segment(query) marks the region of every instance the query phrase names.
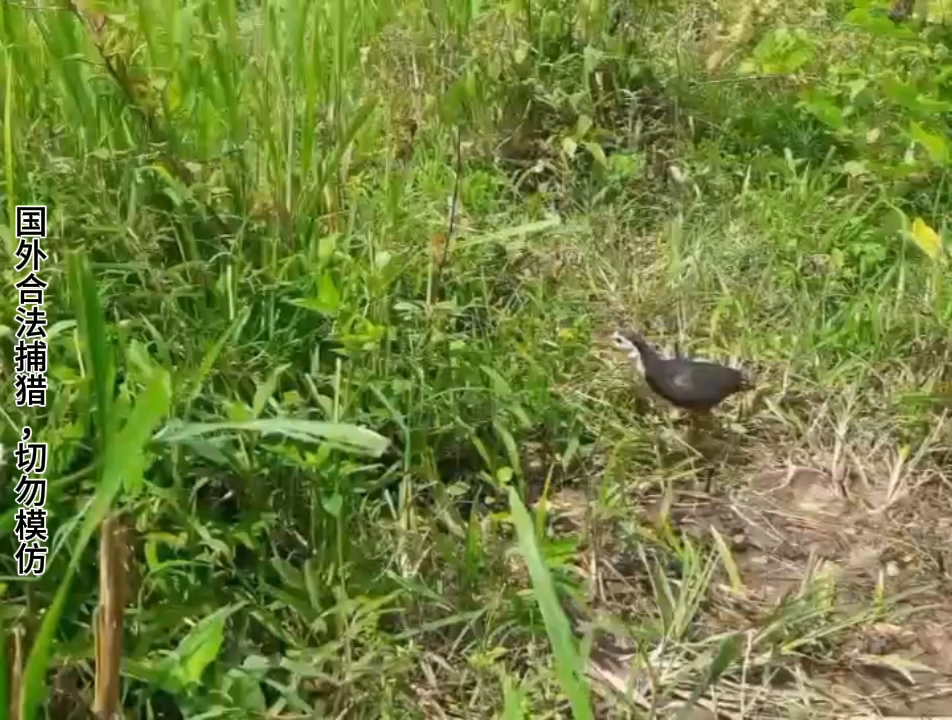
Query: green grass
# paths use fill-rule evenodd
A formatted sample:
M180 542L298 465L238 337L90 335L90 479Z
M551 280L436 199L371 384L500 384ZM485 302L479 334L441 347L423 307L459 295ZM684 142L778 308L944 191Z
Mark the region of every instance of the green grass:
M840 717L874 702L832 689L841 676L878 664L905 675L929 660L904 645L885 653L856 648L889 624L945 617L918 588L943 581L941 507L948 507L948 409L952 301L947 250L928 256L914 217L941 231L951 206L938 108L946 93L934 27L909 40L831 5L820 15L801 3L765 10L717 70L705 70L713 24L741 22L730 4L633 7L623 3L157 2L100 2L106 20L78 7L7 3L0 11L4 93L3 353L13 356L12 210L16 204L49 204L49 406L30 412L4 402L1 441L9 450L28 423L49 447L51 562L42 580L15 576L12 503L0 502L4 552L0 577L0 627L28 634L22 720L91 703L98 563L91 538L111 508L134 519L136 541L122 673L128 717L164 718L667 717L696 704L742 717ZM716 495L731 498L732 511L699 499L694 487L705 466L683 431L600 340L619 323L641 326L652 340L703 355L741 359L755 371L759 390L724 409L731 449L716 465ZM856 524L851 547L882 540L878 564L850 574L851 553L804 532L791 501L772 515L750 490L765 470L814 466L875 511ZM738 538L760 528L776 543L759 557L796 571L779 597ZM774 33L785 24L807 29L807 39ZM854 527L853 515L830 525L832 535ZM0 664L0 714L10 688ZM897 576L885 546L906 557ZM856 28L881 33L874 48Z

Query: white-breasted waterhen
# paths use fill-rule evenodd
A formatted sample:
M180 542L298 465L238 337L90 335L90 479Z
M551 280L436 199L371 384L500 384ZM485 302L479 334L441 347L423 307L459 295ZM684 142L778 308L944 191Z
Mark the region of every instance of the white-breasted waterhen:
M691 446L697 445L696 431L698 420L709 419L711 410L731 395L754 388L750 377L740 370L716 363L678 356L668 359L664 358L635 331L616 330L612 337L615 346L628 354L629 359L655 393L677 407L689 411L691 419ZM711 477L709 476L705 489L710 490Z
M671 359L664 358L636 332L618 330L613 335L613 341L618 348L628 353L629 358L644 377L648 385L654 392L674 405L683 409L696 412L708 412L732 394L751 389L753 385L747 375L740 370L713 362L697 360L679 356Z

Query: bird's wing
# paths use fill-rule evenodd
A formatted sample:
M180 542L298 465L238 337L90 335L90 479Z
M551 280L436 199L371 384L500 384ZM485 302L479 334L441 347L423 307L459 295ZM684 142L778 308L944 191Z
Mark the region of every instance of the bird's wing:
M690 368L683 368L671 375L670 380L672 385L681 390L689 390L693 389L694 385Z

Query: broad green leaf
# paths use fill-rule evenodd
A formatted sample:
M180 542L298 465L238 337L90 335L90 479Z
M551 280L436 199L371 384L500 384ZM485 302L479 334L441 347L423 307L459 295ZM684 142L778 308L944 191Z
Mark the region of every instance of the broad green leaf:
M177 675L187 685L194 685L200 683L205 670L217 657L224 639L224 628L227 618L245 604L238 603L227 607L221 608L197 623L181 641L176 651L178 658Z
M331 316L336 315L340 308L341 301L339 292L330 274L325 272L321 277L317 297L302 298L291 301L293 305L325 315Z
M238 432L255 432L265 435L277 435L303 442L329 443L348 451L379 457L389 446L389 440L373 431L356 425L281 418L271 418L236 422L190 423L171 423L161 430L154 439L164 444L177 444L210 434Z
M343 498L341 494L337 492L322 495L321 500L322 506L326 512L335 518L339 518L343 503Z
M844 113L842 108L838 105L835 97L814 88L809 88L803 94L799 106L816 117L820 121L837 130L841 129L844 124Z
M533 588L555 656L555 662L560 685L571 703L574 720L591 720L593 716L588 687L584 674L583 660L581 656L569 622L560 604L553 581L538 546L532 520L515 489L510 486L509 497L512 519L517 533L520 550L529 572Z
M324 273L320 282L318 298L321 304L328 313L334 313L339 310L341 301L340 294L336 286L332 277L329 273Z
M949 146L947 141L944 136L937 134L930 133L917 122L912 122L910 131L913 139L925 148L931 160L938 164L947 164L949 160Z
M254 713L256 717L265 717L267 713L267 701L261 688L260 681L245 671L233 668L226 677L223 690L235 706L250 713Z

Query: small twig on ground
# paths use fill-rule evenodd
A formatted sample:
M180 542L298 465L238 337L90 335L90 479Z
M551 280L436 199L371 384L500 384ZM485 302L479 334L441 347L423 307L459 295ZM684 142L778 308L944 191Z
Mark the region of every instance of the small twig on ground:
M433 298L437 302L442 299L442 277L445 264L450 252L453 235L457 227L457 221L462 172L461 131L458 124L456 130L456 162L454 187L449 212L448 226L442 252L437 260L434 282Z

